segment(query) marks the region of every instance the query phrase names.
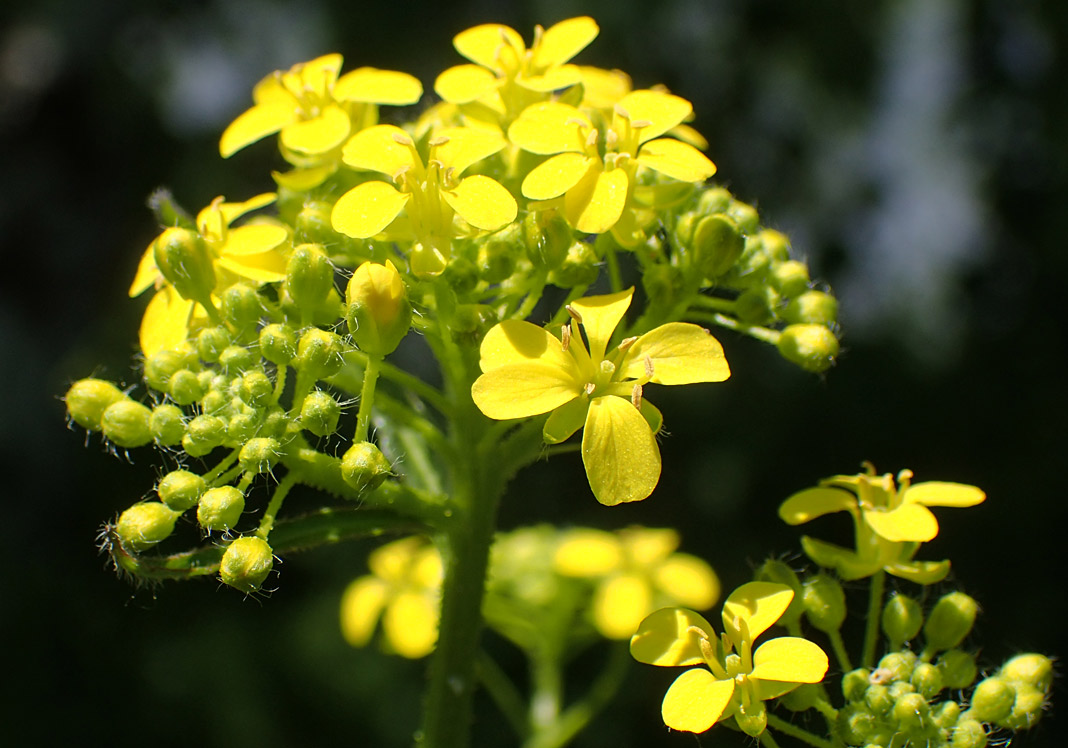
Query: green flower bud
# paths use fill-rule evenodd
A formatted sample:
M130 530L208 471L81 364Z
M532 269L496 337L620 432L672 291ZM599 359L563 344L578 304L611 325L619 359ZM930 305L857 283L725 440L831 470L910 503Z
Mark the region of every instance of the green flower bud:
M895 704L895 700L891 694L888 686L880 684L871 684L866 690L864 696L864 703L871 711L874 715L883 715L888 714Z
M132 506L121 514L115 527L115 531L124 549L135 552L141 552L155 545L170 535L173 531L175 522L180 513L158 502L142 502Z
M729 209L733 201L733 197L727 189L720 187L712 187L702 191L698 199L697 208L697 212L705 215L717 213L724 213Z
M208 489L200 498L197 511L197 519L202 528L208 531L228 531L237 524L244 509L245 499L241 491L231 485Z
M856 702L863 700L870 685L869 679L871 672L868 668L857 668L843 675L841 685L843 695L847 701Z
M1015 694L1015 699L1009 715L997 721L998 725L1007 729L1017 731L1029 729L1039 721L1045 705L1045 693L1035 687L1019 682L1013 683Z
M320 437L328 436L336 431L341 411L340 406L335 398L327 392L317 391L311 393L305 398L301 408L300 421L301 427Z
M934 606L924 627L924 634L927 649L931 651L942 651L957 647L972 629L978 610L978 604L972 597L958 591L943 596Z
M245 472L260 474L269 472L281 457L281 445L277 439L270 437L257 437L248 440L242 447L239 454L239 464Z
M942 702L932 709L932 720L937 727L942 730L947 730L953 727L958 722L961 712L961 706L956 702L951 700Z
M346 319L350 333L358 348L371 355L384 356L394 351L410 328L412 311L403 279L392 263L387 261L385 265L369 262L362 264L357 268L349 282L346 291L347 310Z
M946 688L957 689L963 689L973 684L977 676L978 670L974 655L959 649L952 649L943 653L939 659L938 665L942 672L943 681Z
M264 420L260 433L261 436L283 438L288 430L289 423L289 419L284 410L276 408L268 412Z
M735 313L738 319L745 324L758 325L766 325L773 321L774 317L773 310L779 302L777 293L773 289L766 287L756 287L745 291L739 296L735 303Z
M846 611L845 596L841 586L833 577L823 574L819 574L805 581L802 594L807 618L816 629L829 633L838 631L845 619Z
M168 507L175 511L182 512L195 506L201 496L207 489L206 483L201 476L185 470L175 470L164 476L160 481L156 489L159 497Z
M901 731L906 732L917 732L923 729L925 723L928 719L930 714L930 708L925 698L920 693L911 693L905 695L896 702L892 711L892 716L896 721Z
M771 281L774 288L784 297L795 297L807 290L810 279L808 269L804 263L794 260L788 260L774 265L771 274Z
M292 365L306 375L314 379L322 379L334 375L341 369L343 362L342 354L344 346L338 335L318 328L311 328L302 335L298 344L298 353Z
M214 390L207 393L201 400L201 410L203 414L208 414L215 415L224 413L229 407L232 399L227 391L219 390Z
M670 305L682 289L683 283L681 270L673 266L656 264L647 266L644 270L642 277L642 284L651 305L665 306Z
M675 240L676 244L691 247L695 229L699 221L705 216L693 211L687 211L679 216L674 229Z
M246 536L235 539L226 549L220 563L220 578L225 584L245 593L255 592L260 588L273 567L273 552L267 541L255 536Z
M306 243L297 245L293 250L287 262L285 288L289 296L298 307L309 310L317 308L323 304L329 292L334 286L334 267L326 255L323 246L319 244Z
M262 303L259 295L255 289L249 286L240 283L231 286L222 294L220 308L225 320L237 330L240 337L249 331L255 330L263 313Z
M820 690L821 686L814 684L803 684L779 698L779 702L788 709L795 712L805 711L814 707L821 698Z
M167 390L173 400L180 405L186 406L198 401L204 394L199 375L188 369L181 369L172 376Z
M181 442L186 430L184 414L180 408L171 404L162 404L154 407L149 423L149 427L155 442L161 446L172 446Z
M169 228L162 233L153 244L153 250L156 266L164 277L184 299L199 301L209 299L216 283L214 264L211 254L202 238L194 231L181 228Z
M951 748L984 748L987 744L987 736L983 725L975 719L964 719L959 721L953 731L950 743Z
M860 704L849 704L838 711L837 722L838 731L846 744L858 746L866 744L877 728L876 718Z
M126 398L125 394L110 382L93 378L86 378L72 384L64 398L68 413L77 424L91 431L98 431L102 428L101 419L104 412L109 406Z
M926 699L933 699L944 688L944 680L941 670L933 664L920 662L916 665L910 677L910 682L916 689L918 693Z
M229 330L223 326L215 326L201 330L197 337L196 344L197 353L200 359L209 363L217 362L222 351L233 342Z
M451 259L443 272L443 278L457 295L466 295L470 293L477 287L479 280L478 269L474 262L464 257L457 256Z
M231 345L224 349L219 356L219 364L228 375L234 376L252 368L256 365L256 356L253 351L239 345Z
M231 416L227 422L225 441L235 444L242 444L248 441L257 431L259 424L259 418L255 412L239 412Z
M746 203L736 200L732 200L731 206L727 209L727 213L735 222L743 234L753 234L759 227L759 215L756 209Z
M1052 660L1048 657L1035 653L1028 653L1015 656L1003 664L999 671L999 675L1007 681L1023 683L1038 689L1044 692L1048 692L1052 684L1053 673Z
M766 708L762 700L754 700L750 705L741 704L734 715L737 724L741 731L752 737L758 737L766 730L767 718Z
M887 654L879 661L878 669L889 671L890 677L888 682L909 682L918 659L916 654L907 649Z
M104 411L101 417L101 425L104 436L118 446L125 448L140 447L153 441L153 433L150 427L152 412L148 407L129 398L125 398L109 405Z
M915 689L909 681L895 681L888 686L889 693L891 698L895 703L905 696L910 694L915 693Z
M991 676L979 682L972 693L971 704L967 716L983 722L995 722L1008 718L1012 710L1016 697L1016 693L1009 682L997 676Z
M194 418L187 424L185 434L182 439L182 447L191 457L198 457L205 456L222 443L226 436L227 422L219 417L211 415L202 415Z
M488 283L500 283L512 275L516 266L516 257L522 250L522 232L518 224L514 223L487 238L479 247L477 257L478 272L480 279Z
M595 282L600 272L599 260L591 245L581 241L575 241L570 246L561 264L550 273L549 280L553 284L563 288L573 288L579 286L586 286Z
M266 406L273 396L274 385L261 369L253 369L248 371L240 378L236 393L244 403L255 408L260 408Z
M923 615L921 605L912 598L901 594L896 594L889 599L884 608L881 619L882 627L893 649L899 649L906 642L910 641L918 635L923 623Z
M789 586L794 593L794 597L786 611L779 619L780 625L789 627L799 621L805 609L802 586L797 575L790 566L779 560L768 558L757 571L755 577L755 581L768 581Z
M259 335L260 352L263 358L275 364L282 366L286 365L296 356L297 344L296 333L289 327L275 322L262 328Z
M692 242L696 266L705 278L716 279L728 272L739 260L743 252L745 244L737 223L727 215L718 214L703 217L695 227Z
M479 344L487 330L497 323L499 319L493 309L487 305L477 304L459 304L454 310L450 324L450 328L458 342L469 344Z
M189 348L181 350L165 350L155 353L145 361L144 370L144 380L149 386L158 391L165 393L169 392L170 379L177 371L189 369L197 365L195 356Z
M790 252L790 246L788 238L780 232L773 229L765 229L756 234L762 245L764 254L773 262L784 262L789 260Z
M333 206L331 203L320 201L306 201L298 213L294 225L296 241L311 242L325 245L337 242L338 234L333 230L330 218Z
M530 211L522 223L524 241L528 257L535 268L545 271L554 269L562 263L572 242L571 230L564 217L553 211Z
M808 371L819 373L827 370L833 363L839 351L839 345L836 337L826 326L811 324L795 324L787 326L781 333L777 347L783 357Z
M367 491L372 491L379 487L382 483L391 473L391 466L377 446L369 442L364 441L351 446L342 457L341 466L342 477L347 484L361 494Z
M782 313L783 319L792 324L817 324L830 327L837 321L838 302L833 296L824 292L815 290L808 290L795 297L790 299Z

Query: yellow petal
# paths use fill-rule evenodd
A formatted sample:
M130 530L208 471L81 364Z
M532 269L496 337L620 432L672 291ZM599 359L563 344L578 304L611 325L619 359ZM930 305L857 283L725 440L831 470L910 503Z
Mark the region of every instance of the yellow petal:
M822 649L814 643L803 638L795 637L781 637L764 642L753 654L754 668L750 677L762 680L791 682L796 683L820 683L828 668L828 658Z
M668 138L661 138L646 143L640 149L637 159L638 163L674 179L687 182L700 182L712 176L716 170L715 165L696 148L680 141Z
M140 348L147 358L162 350L172 350L177 348L187 339L189 321L196 303L183 298L168 284L160 289L149 302L142 319L139 332Z
M697 733L705 732L716 723L731 700L734 690L734 680L718 680L707 669L696 668L685 672L676 679L666 694L662 706L662 716L666 725L672 729Z
M631 303L634 289L633 287L617 293L585 297L575 301L569 306L581 316L581 323L590 345L589 351L591 358L598 363L605 358L605 351L614 331L624 316Z
M588 66L579 66L583 81L584 91L583 106L598 109L610 109L614 104L622 99L631 89L631 80L627 74L619 70L609 70Z
M239 227L229 231L225 242L218 252L225 256L238 256L259 254L278 248L288 240L289 234L285 227L275 224L253 224Z
M790 605L795 593L787 586L770 582L751 582L741 586L729 595L723 607L722 618L729 631L733 626L734 618L740 618L746 622L751 639L755 639L777 621Z
M537 362L504 365L482 374L472 386L471 394L476 405L487 417L498 420L504 420L544 414L569 402L581 394L581 383L567 370Z
M279 282L285 279L287 259L280 249L280 245L288 239L288 233L283 227L272 225L255 225L241 227L230 232L223 254L217 261L219 265L241 277L263 283ZM263 250L265 244L269 249Z
M456 35L453 40L455 49L463 56L475 63L491 69L499 69L498 58L502 45L509 47L521 55L526 48L522 38L516 31L507 26L496 24L484 24L466 30Z
M368 565L372 573L378 578L395 586L399 586L407 582L415 555L424 544L423 538L413 536L399 539L386 544L374 550L368 557Z
M678 533L672 529L627 528L619 532L627 556L633 566L640 568L650 568L667 558L678 546L680 539Z
M284 127L297 120L299 116L296 100L290 99L254 106L237 117L224 131L220 140L219 149L222 157L227 158L240 149L267 136L278 132Z
M862 559L854 552L833 544L818 540L807 536L802 536L801 543L806 555L819 565L825 567L835 569L843 580L859 579L871 576L882 568L882 562L878 560Z
M300 154L325 154L341 146L349 135L351 130L351 122L349 116L338 105L329 105L315 118L294 122L281 129L281 141L285 148Z
M644 143L663 134L680 123L692 113L692 104L683 98L662 92L651 90L638 90L627 94L617 105L618 116L628 115L631 123L642 122L649 123L640 130L639 142Z
M654 575L654 582L658 590L678 604L691 608L702 610L708 609L718 600L720 593L720 582L712 568L704 560L688 554L677 553L672 555L658 566Z
M340 607L340 620L342 633L347 642L353 647L364 647L370 640L385 603L387 592L386 584L375 578L367 576L355 580L349 584L343 594Z
M660 666L688 666L703 663L703 658L699 642L701 637L691 629L704 632L703 638L715 643L717 637L710 623L696 612L683 608L672 607L659 609L647 616L641 623L630 643L630 654L639 662Z
M294 80L294 85L298 85L301 90L310 92L317 98L321 99L325 98L337 79L343 59L339 53L330 53L293 67L289 72L290 76L294 74L299 75L299 85Z
M946 577L950 569L949 559L936 562L911 562L886 565L885 569L888 573L907 580L917 584L926 585L937 583Z
M550 445L564 442L583 426L587 416L589 405L589 398L576 398L576 399L552 411L543 428L543 439L545 443ZM643 410L646 403L643 399Z
M602 233L613 227L621 216L626 203L629 180L625 169L614 169L610 171L591 170L583 180L565 194L565 215L571 225L578 231L594 234Z
M154 255L155 238L143 254L134 278L128 291L129 297L136 297L153 285L162 276L155 262Z
M929 506L970 507L983 502L986 497L982 490L974 486L948 482L931 481L911 485L905 492L903 500L906 503L916 503Z
M383 630L389 642L396 652L402 656L413 659L423 657L432 652L438 636L438 602L428 595L417 592L406 592L399 595L388 604L383 619Z
M834 488L817 487L803 490L789 497L779 508L779 515L782 520L791 525L802 524L829 513L841 511L849 511L857 506L857 500L854 495L846 491Z
M339 78L333 89L333 95L336 100L392 105L408 105L417 103L422 95L422 85L418 79L406 73L369 67L361 67L346 74Z
M566 63L592 42L599 33L599 27L593 19L587 16L567 19L559 22L544 31L532 51L532 66L540 70Z
M613 396L594 398L591 402L582 439L582 454L588 480L595 496L600 503L611 506L621 503L642 500L650 495L658 483L661 467L659 450L649 425L636 408L627 400Z
M523 196L533 200L548 200L562 195L576 185L593 168L597 165L598 161L588 157L581 153L563 153L553 156L533 169L524 180L521 188Z
M261 79L254 87L252 93L253 102L257 105L272 105L285 104L295 113L300 105L296 96L283 85L283 71L276 71Z
M243 215L271 204L278 198L275 192L269 192L257 195L242 202L222 202L204 209L201 214L208 212L220 215L223 222L227 226ZM199 214L197 221L199 226L201 221ZM212 233L219 234L218 230Z
M408 201L410 195L399 192L392 185L379 181L372 181L361 184L345 193L336 203L331 214L331 222L334 229L341 233L354 238L369 238L381 232L397 217Z
M604 576L621 568L624 558L619 540L613 533L588 528L568 530L556 550L553 559L554 567L557 572L566 576L585 578L592 578Z
M511 223L517 215L518 207L510 192L499 183L487 176L475 175L464 179L454 190L440 192L441 196L458 215L474 227L484 230L493 231Z
M410 136L401 129L392 125L377 125L356 133L345 145L342 151L342 161L353 168L375 171L393 178L401 169L417 166L422 169L422 162L417 162L411 146L404 144L412 142Z
M526 108L508 129L508 139L525 150L542 155L548 155L565 152L584 152L587 134L593 127L589 119L577 109L569 105L554 101L549 101L532 105Z
M528 322L517 320L506 320L490 329L484 338L480 348L480 366L484 373L504 365L533 361L537 361L562 369L574 369L575 363L571 355L563 350L561 341L544 329Z
M441 143L432 147L429 159L436 160L446 167L451 167L457 176L473 164L489 157L504 148L507 143L500 131L465 127L443 128L435 132L432 141Z
M336 163L329 163L320 166L307 168L298 168L285 172L272 171L272 177L279 186L297 192L307 192L319 186L329 178L338 168Z
M643 619L650 611L652 597L648 582L642 577L632 574L624 574L609 579L599 586L595 593L592 606L594 621L597 628L605 637L619 640L630 639L636 632Z
M418 552L413 561L409 580L415 585L429 591L436 591L440 589L443 573L443 567L440 554L434 546L428 544Z
M704 328L690 323L669 323L656 328L642 336L628 349L620 365L623 379L638 379L646 376L646 358L651 363L653 374L649 381L660 384L675 385L702 382L720 382L729 378L730 372L721 344Z
M569 65L562 66L552 67L543 74L537 75L523 75L516 78L516 83L523 88L540 93L545 94L578 84L583 79L577 66Z
M896 509L888 512L868 510L863 511L864 520L878 536L893 542L927 542L937 536L938 530L937 518L924 506L918 503L903 504Z
M465 104L479 99L495 90L498 84L498 78L487 68L472 64L465 64L449 68L439 75L434 84L434 90L444 101L456 104Z

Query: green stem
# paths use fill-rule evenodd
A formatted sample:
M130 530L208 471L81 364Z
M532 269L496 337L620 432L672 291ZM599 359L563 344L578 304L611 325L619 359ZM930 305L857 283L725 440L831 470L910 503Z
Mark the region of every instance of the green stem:
M686 314L686 318L694 321L707 323L727 328L769 344L776 345L781 335L779 331L759 326L745 324L737 320L720 313L707 313L691 310Z
M282 506L285 498L290 490L298 481L298 474L290 471L282 480L277 487L270 501L259 526L255 534L262 539L267 540L274 525L275 519Z
M850 659L839 630L835 630L827 633L836 657L840 666L844 672L848 672L853 669Z
M880 628L882 605L885 586L885 571L881 569L871 577L869 602L862 656L861 667L870 668L874 663L876 646Z
M480 649L477 656L477 672L480 681L514 730L519 739L525 740L530 731L527 721L527 714L525 701L512 681L492 657Z
M760 743L767 748L779 748L778 744L771 733L766 730L760 734L759 739Z
M375 389L382 357L368 354L365 367L356 426L353 442L358 443L366 441L368 436L371 412L373 407Z
M790 736L816 748L837 748L836 744L830 741L820 738L808 731L784 720L769 712L767 715L768 726L773 728L786 735Z

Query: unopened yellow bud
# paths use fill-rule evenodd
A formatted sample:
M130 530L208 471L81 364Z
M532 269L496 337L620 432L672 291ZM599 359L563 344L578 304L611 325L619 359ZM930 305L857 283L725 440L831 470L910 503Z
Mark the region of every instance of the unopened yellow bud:
M180 514L160 502L142 502L132 506L121 514L115 528L116 533L123 547L131 551L138 552L148 549L169 536L173 531L175 521Z
M155 442L161 446L172 446L180 443L185 433L185 420L184 415L180 408L172 404L167 403L158 405L153 409L149 424Z
M1028 653L1015 656L1003 664L999 672L1001 677L1011 682L1021 682L1045 692L1049 690L1052 683L1053 672L1051 659L1043 655L1034 653Z
M307 243L295 247L287 263L285 287L290 297L298 307L309 309L317 308L324 303L329 292L333 288L334 268L325 253L322 245Z
M971 630L978 612L978 604L974 599L964 593L957 591L943 596L934 606L924 627L924 633L927 649L934 651L941 651L957 647Z
M394 351L410 327L412 313L404 282L394 265L388 259L385 265L369 262L364 263L357 268L348 284L346 294L347 308L346 317L350 333L359 349L371 355L384 356Z
M985 748L988 742L986 733L982 724L974 719L963 719L958 722L953 730L950 744L951 748Z
M323 379L337 373L343 365L342 353L344 349L341 339L335 333L317 328L311 328L302 335L298 344L297 355L292 365L306 375L318 379Z
M198 506L197 516L199 524L207 531L227 531L236 525L244 509L245 500L243 494L234 486L223 486L210 489L201 496Z
M200 497L206 491L206 483L202 477L191 472L183 470L175 470L164 476L160 481L157 487L157 493L162 501L173 510L181 512L191 508L196 505Z
M999 726L1016 731L1030 729L1039 721L1045 706L1045 693L1034 687L1020 682L1012 683L1015 694L1015 699L1009 715L997 722Z
M249 536L235 539L226 549L220 563L220 578L225 584L247 593L258 590L273 567L273 551L266 541L258 537Z
M805 581L802 594L806 617L815 628L825 632L837 632L843 624L846 613L845 595L841 586L833 577L823 574L819 574Z
M152 411L146 406L127 397L107 407L101 417L101 425L104 435L116 445L125 448L140 447L153 441L153 433L150 426Z
M735 221L726 215L719 214L703 217L697 224L694 230L692 242L696 262L704 277L711 279L720 277L732 268L741 256L745 246L744 240Z
M239 464L246 473L260 474L269 472L281 457L282 453L281 445L277 439L270 437L256 437L248 440L241 449L239 455Z
M341 467L342 477L346 483L360 493L376 489L391 473L391 467L388 461L375 444L365 441L352 445L342 458Z
M163 276L184 299L203 301L209 299L216 283L216 279L213 260L206 244L196 232L182 228L169 228L158 237L153 245L155 263Z
M337 428L341 410L340 406L336 399L327 392L316 391L309 394L304 400L301 408L300 419L301 427L320 437L325 437L334 432Z
M896 593L887 603L883 611L881 620L883 628L893 648L898 649L906 642L910 641L918 635L923 623L923 614L919 603L911 597Z
M105 410L111 405L126 398L125 394L110 382L93 378L76 381L69 389L64 398L69 416L79 425L91 431L101 431L101 418Z
M968 716L984 722L993 722L1005 719L1011 714L1016 697L1016 693L1009 682L997 676L991 676L980 682L973 691Z
M833 333L826 326L815 324L795 324L787 327L782 331L777 347L783 357L809 371L819 373L827 370L833 363L839 351L838 341Z

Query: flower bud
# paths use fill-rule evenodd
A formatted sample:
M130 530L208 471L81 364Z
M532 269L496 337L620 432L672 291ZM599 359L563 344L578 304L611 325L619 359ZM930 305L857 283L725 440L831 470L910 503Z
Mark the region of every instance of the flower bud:
M207 489L206 483L201 476L185 470L176 470L169 473L162 478L157 487L157 493L159 497L170 509L180 512L187 510L196 505L200 497Z
M254 367L256 363L256 354L251 350L239 345L230 345L221 352L219 359L219 364L226 373L231 376L235 376Z
M93 378L86 378L72 384L64 398L68 413L76 423L90 431L98 431L102 429L101 419L104 412L109 406L128 397L111 382Z
M941 670L945 687L953 689L963 689L973 684L977 676L978 670L974 655L959 649L950 649L942 654L939 659L938 665Z
M788 238L780 232L773 229L764 229L757 234L763 248L763 253L773 262L784 262L789 260L790 252L790 246Z
M788 709L795 712L805 711L814 707L821 697L820 691L821 686L814 684L803 684L779 698L779 702Z
M226 549L220 563L220 579L226 584L240 591L248 593L258 591L273 567L273 552L267 541L255 536L246 536L235 539Z
M215 326L202 329L196 338L196 348L199 358L205 362L212 363L218 361L221 352L233 342L228 329L223 326Z
M168 392L172 376L178 371L192 368L197 365L195 355L192 350L184 347L178 350L163 350L157 352L144 361L144 381L152 388L161 392Z
M545 271L554 269L562 263L572 242L572 233L564 217L553 211L531 211L525 218L522 225L525 245L528 257L535 268Z
M822 574L807 579L803 586L803 598L806 616L812 625L819 630L829 633L838 631L844 621L846 613L845 596L841 586L833 577Z
M879 669L888 671L890 675L889 682L909 682L918 659L915 653L907 650L888 653L879 662Z
M224 414L232 402L232 398L229 394L228 390L213 390L204 395L200 402L201 410L203 414L217 415Z
M346 291L347 310L346 317L350 333L359 349L371 355L384 356L394 351L409 330L412 314L403 279L392 263L388 259L385 265L369 262L364 263L357 268L349 282Z
M550 273L549 278L550 282L562 288L573 288L579 286L587 286L595 282L600 272L599 260L590 243L575 241L570 246L561 264Z
M168 228L153 242L153 250L156 266L164 277L184 299L200 301L209 299L216 283L216 279L213 259L204 241L196 232L181 228Z
M474 262L464 257L453 257L445 268L442 277L457 295L468 295L477 287L479 280L478 269Z
M734 198L727 189L720 187L712 187L702 191L698 199L697 208L698 213L705 214L723 213L728 210Z
M924 633L927 650L941 651L957 647L972 629L978 610L978 604L972 597L958 591L943 596L934 606L924 627Z
M104 436L118 446L125 448L140 447L153 441L153 435L150 425L152 411L146 406L127 397L113 403L105 409L101 417L101 425Z
M772 286L784 297L788 298L798 296L807 290L810 279L808 269L805 263L795 260L788 260L783 262L776 263L773 267L770 276Z
M944 687L944 680L941 670L935 665L921 662L916 665L910 677L910 682L916 689L918 693L926 699L933 699Z
M735 720L741 731L752 737L757 737L764 733L767 723L766 708L762 700L754 700L749 704L742 703L734 714Z
M337 428L341 410L340 406L335 398L327 392L319 391L314 391L305 398L301 408L300 421L301 427L320 437L325 437L335 432Z
M896 720L901 732L917 732L921 730L929 716L930 708L925 698L920 693L912 693L902 696L894 705L891 716Z
M995 722L1007 718L1011 713L1016 697L1016 692L1008 682L997 676L991 676L979 682L972 693L970 709L967 714L972 718L984 722Z
M296 354L297 344L296 335L290 327L276 323L272 323L263 327L259 335L260 352L263 358L275 364L282 366L289 364Z
M718 214L703 217L696 225L692 240L695 262L703 276L710 279L716 279L730 270L740 258L745 246L744 240L735 221L726 215Z
M642 277L642 285L651 305L670 305L678 297L683 285L682 271L677 267L659 264L654 264L645 268Z
M334 267L325 254L323 246L319 244L306 243L295 246L290 256L286 268L285 288L289 296L298 307L309 310L315 309L323 304L329 292L334 286Z
M267 405L273 395L274 385L261 369L253 369L244 373L239 382L236 393L243 402L254 408L261 408Z
M894 705L895 701L889 689L886 685L878 684L868 685L864 695L864 702L874 715L887 715Z
M180 513L158 502L142 502L132 506L121 514L115 527L115 531L123 547L134 552L141 552L160 542L171 534L176 520Z
M285 411L279 408L275 408L268 411L261 428L260 435L274 437L280 439L285 436L289 426L289 419Z
M391 473L391 466L377 446L369 442L363 441L352 445L342 457L341 466L342 477L347 484L361 494L378 488Z
M330 217L334 205L321 201L306 201L298 213L294 224L295 236L298 241L331 244L337 240L338 234L333 230Z
M260 297L255 288L239 283L231 286L222 294L220 308L224 318L237 330L239 336L256 329L263 311Z
M511 276L515 269L517 254L522 251L522 232L518 224L513 223L487 238L479 247L477 257L477 266L480 279L488 283L499 283Z
M676 244L688 247L692 245L692 241L696 227L700 221L704 216L694 211L688 211L681 214L678 218L675 224L674 231L675 240Z
M743 234L753 234L759 227L759 215L756 209L746 203L736 200L732 200L730 207L727 209L727 213L735 222Z
M269 472L281 457L281 446L277 439L270 437L256 437L248 440L242 447L239 454L239 464L245 472L260 474Z
M1015 656L1003 664L999 671L999 675L1007 681L1023 683L1047 693L1052 683L1053 673L1052 662L1050 658L1036 653L1028 653Z
M901 594L895 594L887 602L882 613L881 621L883 629L890 642L891 648L898 649L906 642L910 641L918 635L923 623L923 616L922 609L918 602L912 598Z
M996 722L999 726L1016 731L1030 729L1040 720L1045 704L1045 693L1034 687L1020 682L1014 683L1015 699L1011 710L1008 716Z
M177 371L171 376L168 386L167 391L170 396L177 404L185 406L196 402L205 395L199 376L189 369L182 369Z
M227 531L237 524L244 509L245 499L241 491L231 485L208 489L200 498L197 511L197 519L202 528L208 531Z
M950 729L958 722L961 712L961 707L957 702L949 700L940 703L933 709L932 716L932 720L939 729L946 730Z
M298 353L292 365L308 377L315 379L323 379L337 373L343 365L343 345L339 336L334 333L316 328L311 328L302 335L298 344Z
M837 321L838 303L834 296L821 291L808 290L790 299L782 313L783 318L790 324L818 324L830 327Z
M874 716L862 706L858 704L849 704L838 711L837 720L838 731L845 742L850 745L865 745L877 728L876 720Z
M841 685L843 695L847 701L856 702L863 700L870 685L869 677L871 673L868 668L857 668L843 675Z
M149 427L155 442L161 446L172 446L181 442L186 430L184 414L177 406L170 404L162 404L154 407L149 423Z
M951 748L984 748L987 744L987 736L983 725L975 719L963 719L958 722L953 730L950 744Z
M191 457L201 457L206 455L222 443L226 436L227 423L221 417L210 415L202 415L194 418L187 424L185 434L182 439L182 447Z
M787 327L782 331L777 346L780 353L783 357L808 371L819 373L827 370L833 363L839 351L838 339L826 326L813 324L794 324Z
M259 419L256 413L254 412L237 412L228 419L226 429L226 437L224 441L235 444L243 444L256 434L259 423Z
M735 313L739 320L745 324L758 325L769 324L774 318L773 310L779 301L777 293L769 287L754 287L743 292L735 302Z
M787 586L794 592L794 596L788 608L779 619L778 623L783 626L789 627L797 622L805 611L801 581L791 567L782 561L774 559L767 559L757 571L755 577L756 581L768 581Z

